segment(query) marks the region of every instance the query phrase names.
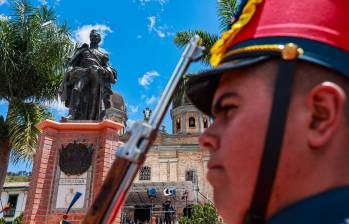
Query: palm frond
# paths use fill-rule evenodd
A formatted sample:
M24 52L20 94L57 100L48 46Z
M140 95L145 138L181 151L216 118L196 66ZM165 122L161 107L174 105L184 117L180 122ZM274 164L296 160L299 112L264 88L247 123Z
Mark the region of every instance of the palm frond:
M14 163L18 163L20 161L31 161L35 153L36 146L38 141L38 136L40 132L36 125L41 121L47 118L50 118L50 115L44 107L38 104L34 103L25 103L17 101L18 102L11 102L7 118L10 139L10 144L12 151L11 155L11 159Z
M217 12L220 24L220 30L223 32L227 30L235 20L235 14L238 9L239 3L240 5L241 0L218 0L217 3Z
M66 24L62 25L58 24L53 10L44 6L35 9L24 0L15 2L13 9L13 18L6 22L0 23L0 54L4 55L4 59L0 64L0 87L6 87L0 89L0 97L14 98L25 100L34 99L43 101L55 98L66 68L65 64L73 49L74 45L71 40Z
M174 39L174 43L178 46L180 47L184 47L194 35L198 35L200 36L202 40L202 44L205 48L204 57L200 60L206 64L209 64L210 52L210 50L214 43L218 40L218 36L213 34L211 34L205 31L199 30L191 30L193 31L188 31L180 32L176 33L176 35Z

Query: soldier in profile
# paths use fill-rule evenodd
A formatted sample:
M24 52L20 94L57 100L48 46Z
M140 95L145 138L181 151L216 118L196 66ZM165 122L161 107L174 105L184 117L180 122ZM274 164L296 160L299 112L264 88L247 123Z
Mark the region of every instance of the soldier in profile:
M110 107L110 96L112 95L111 84L116 82L117 76L116 72L109 64L109 57L107 53L103 52L99 49L99 44L101 40L101 35L95 30L90 31L90 46L85 43L75 51L73 57L68 61L69 68L65 75L61 91L61 95L62 101L65 101L65 106L69 108L68 120L102 120L105 114L105 110Z
M225 223L236 224L336 224L349 223L349 165L348 161L349 155L349 30L347 25L349 4L349 0L246 0L240 1L234 22L211 49L211 64L215 67L190 77L186 84L186 93L194 105L207 115L212 116L212 123L199 138L199 145L210 152L210 158L207 164L207 179L212 184L215 204Z

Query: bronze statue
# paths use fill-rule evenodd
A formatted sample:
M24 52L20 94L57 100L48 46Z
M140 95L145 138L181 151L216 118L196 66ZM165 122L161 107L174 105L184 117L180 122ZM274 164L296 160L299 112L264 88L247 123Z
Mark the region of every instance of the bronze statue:
M95 30L90 31L90 46L85 43L73 53L74 54L67 64L70 66L64 77L61 90L61 99L65 102L65 106L69 108L69 114L65 119L72 120L102 120L105 114L105 110L111 107L110 98L112 94L111 84L116 82L117 77L117 73L109 64L109 58L108 54L101 51L98 47L101 40L101 35Z

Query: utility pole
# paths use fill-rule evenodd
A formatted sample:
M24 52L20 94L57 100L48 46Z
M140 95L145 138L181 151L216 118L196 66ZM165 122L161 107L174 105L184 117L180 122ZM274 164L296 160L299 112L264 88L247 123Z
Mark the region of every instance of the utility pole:
M199 189L198 180L198 176L196 172L194 174L194 190L196 193L196 204L200 203L199 202Z

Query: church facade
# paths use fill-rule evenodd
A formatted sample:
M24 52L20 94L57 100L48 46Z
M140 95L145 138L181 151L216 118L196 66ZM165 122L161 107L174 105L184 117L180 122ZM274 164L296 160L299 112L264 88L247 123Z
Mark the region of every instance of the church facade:
M174 220L183 215L190 210L191 205L199 203L212 203L212 189L206 179L207 167L207 163L209 159L209 152L200 148L198 144L198 137L211 123L210 118L200 112L190 103L182 92L178 91L174 98L171 111L172 127L172 133L170 134L163 129L161 129L155 142L148 153L145 161L137 175L127 198L121 213L121 220L125 223L130 220L142 222L147 220L154 219L163 221L168 219ZM120 141L127 141L128 135L120 136ZM149 112L146 108L145 112L145 118Z

